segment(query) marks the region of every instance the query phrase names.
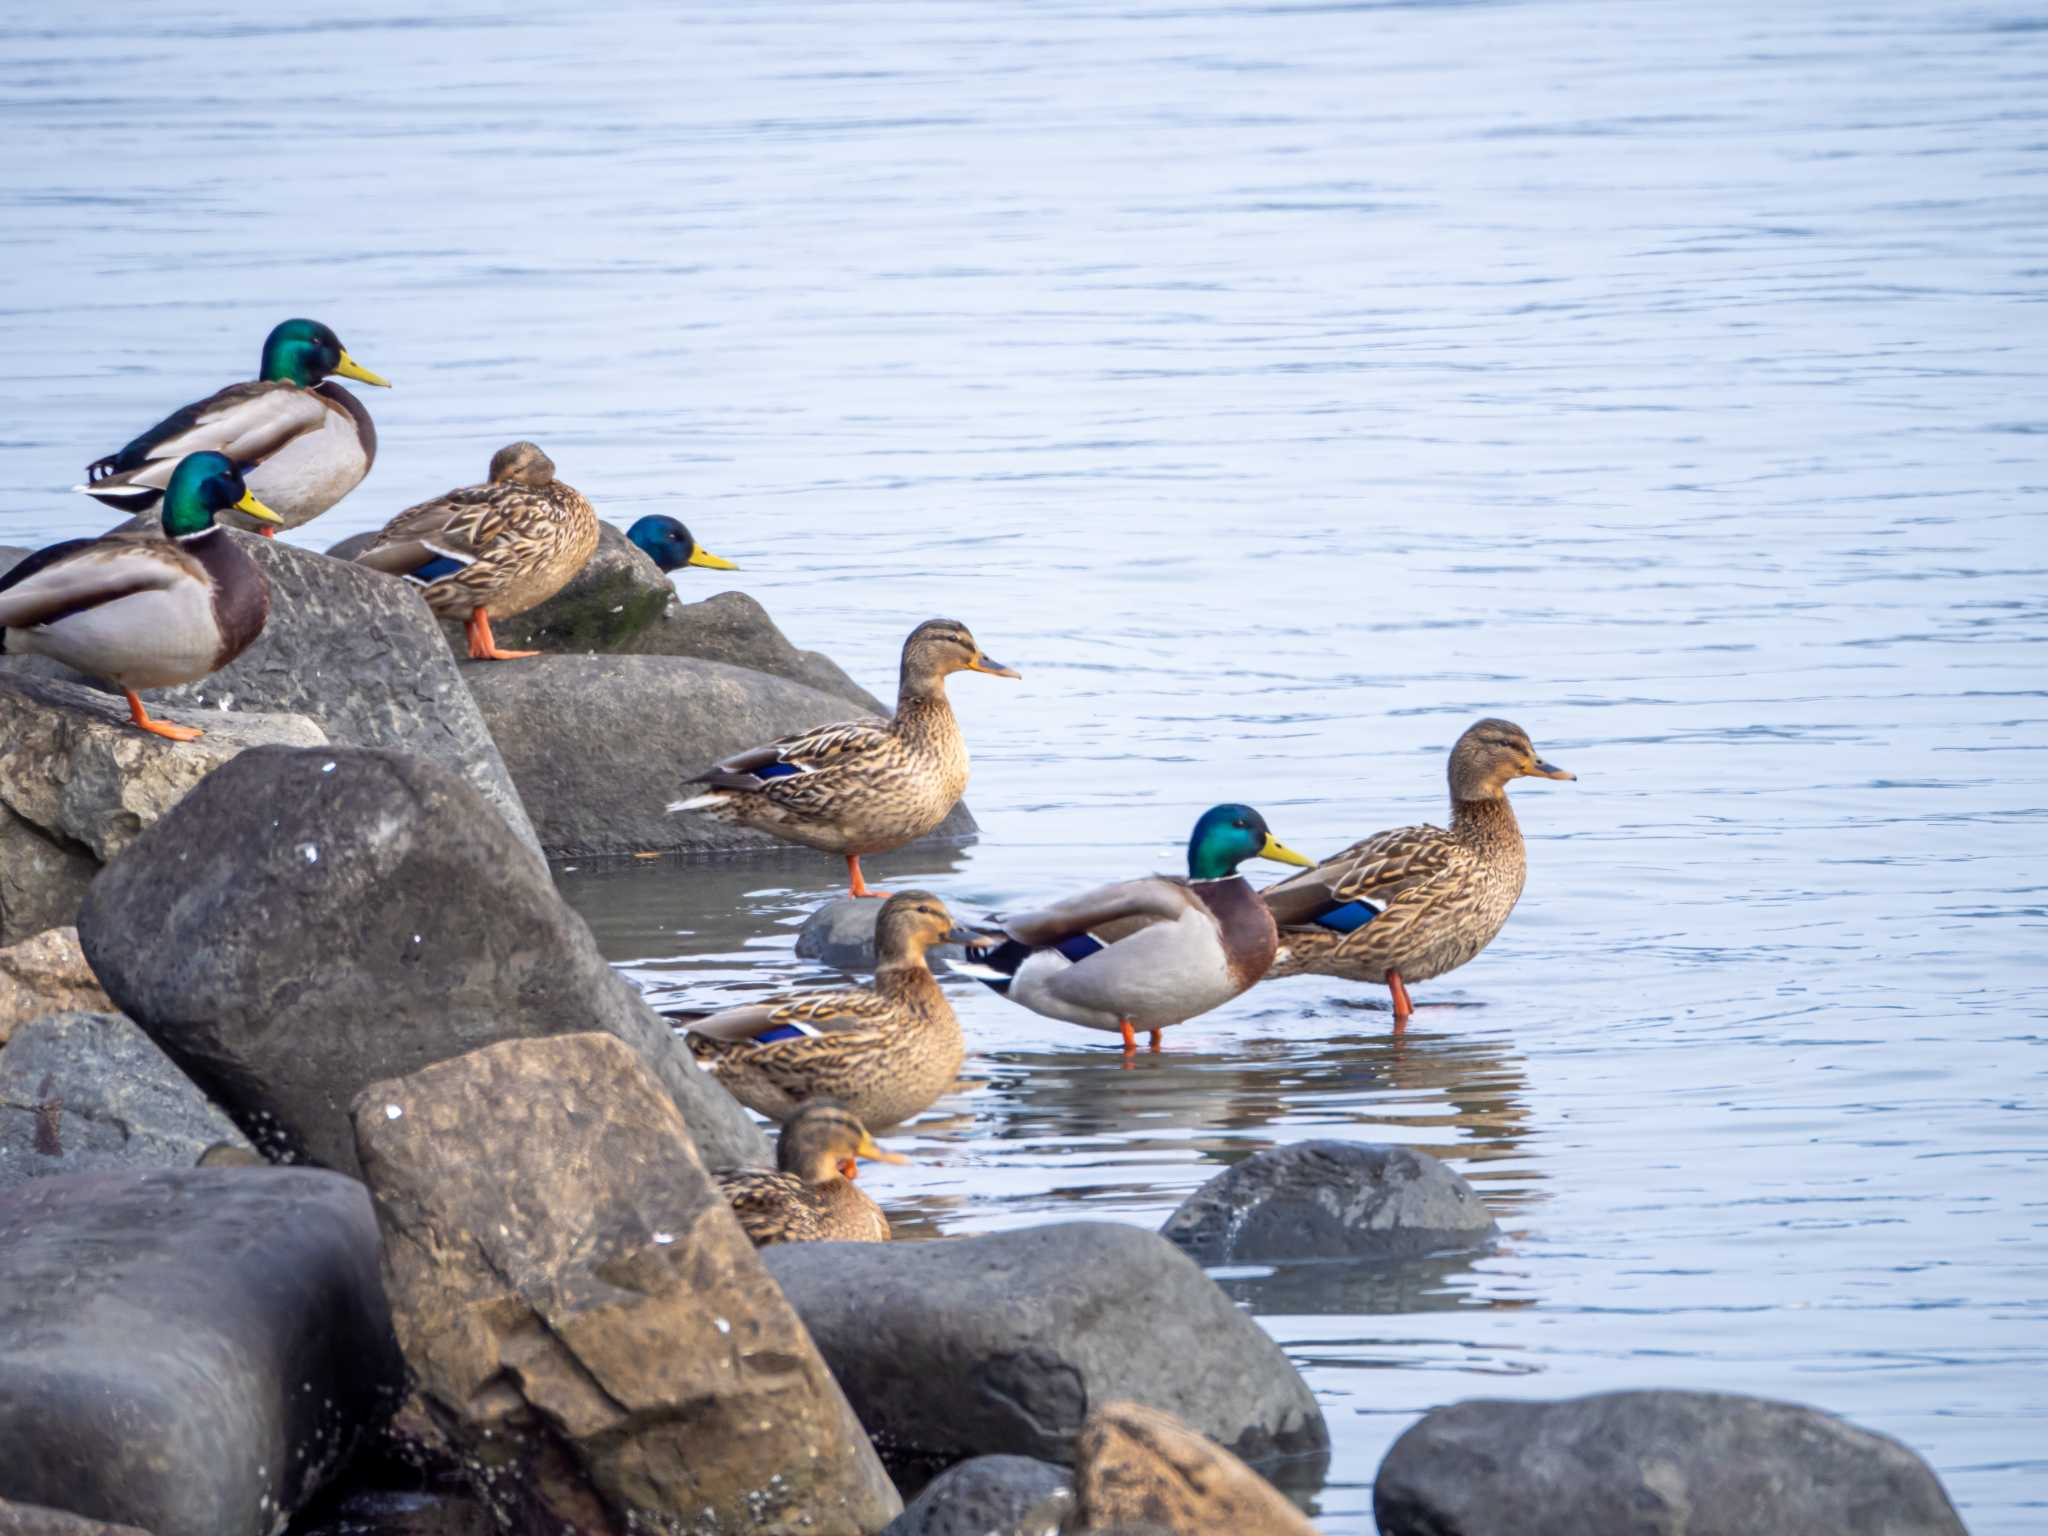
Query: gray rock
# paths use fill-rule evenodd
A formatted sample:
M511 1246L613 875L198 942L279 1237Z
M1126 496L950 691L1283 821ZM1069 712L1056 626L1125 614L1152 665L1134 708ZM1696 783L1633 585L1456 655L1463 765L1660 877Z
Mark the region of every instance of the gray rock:
M1909 1448L1813 1408L1734 1394L1630 1390L1555 1402L1469 1401L1431 1411L1397 1440L1379 1468L1374 1489L1375 1518L1385 1536L1772 1536L1962 1536L1965 1530L1933 1471Z
M881 1536L1055 1536L1072 1504L1072 1475L1062 1466L1025 1456L989 1455L976 1457L949 1468L927 1485Z
M872 972L876 968L875 935L881 900L840 897L826 901L812 911L801 926L794 949L797 957L848 971ZM944 975L950 963L963 955L961 946L948 944L935 947L927 953L933 972Z
M1312 1455L1328 1448L1327 1429L1312 1394L1275 1343L1180 1252L1149 1231L1108 1223L1073 1222L931 1243L779 1245L762 1251L768 1268L800 1314L886 1460L908 1472L927 1471L976 1455L1005 1452L1070 1463L1075 1436L1094 1404L1123 1397L1166 1410L1247 1458Z
M0 1499L0 1536L149 1536L133 1527L112 1524L41 1506L33 1506ZM0 574L4 574L5 560L0 558Z
M849 700L857 706L853 714L888 714L891 706L856 683L839 665L821 652L795 648L757 600L742 592L728 591L688 604L679 600L663 610L638 638L633 648L637 653L686 656L726 663L778 676Z
M0 671L0 824L0 944L8 944L48 927L70 925L91 877L209 773L248 747L263 744L318 745L327 739L315 722L298 715L187 710L180 723L202 725L204 736L181 744L134 728L128 709L100 690L19 671Z
M224 702L239 710L284 711L316 719L331 743L402 750L442 764L463 776L505 819L531 848L539 848L516 791L440 633L439 625L416 591L397 579L274 540L236 534L267 572L272 606L263 634L229 666L193 685L152 692L148 702L177 720ZM25 665L43 665L42 658L24 658Z
M718 853L787 846L765 833L726 825L701 815L669 815L665 806L688 793L683 776L741 749L853 715L845 699L757 671L686 657L553 655L520 662L475 664L465 674L550 856L675 851ZM957 807L932 838L955 841L975 830L964 807Z
M136 1024L115 1013L69 1012L42 1017L19 1028L0 1057L0 1191L35 1177L139 1168L192 1168L216 1144L249 1145L232 1122L193 1085Z
M1436 1158L1401 1147L1316 1140L1263 1150L1214 1177L1189 1196L1165 1223L1161 1233L1203 1264L1260 1263L1304 1259L1401 1260L1492 1242L1498 1227L1470 1184Z
M432 762L395 752L255 748L213 774L96 880L78 920L83 951L108 992L270 1155L357 1172L348 1103L366 1085L502 1040L601 1029L632 1044L670 1090L713 1166L765 1164L768 1146L745 1112L702 1072L633 988L607 966L584 923L559 898L544 868L460 776Z
M398 1401L404 1376L378 1274L378 1234L367 1191L355 1181L315 1170L267 1168L79 1175L33 1181L0 1197L0 1447L0 1497L143 1528L159 1536L270 1536L347 1458Z

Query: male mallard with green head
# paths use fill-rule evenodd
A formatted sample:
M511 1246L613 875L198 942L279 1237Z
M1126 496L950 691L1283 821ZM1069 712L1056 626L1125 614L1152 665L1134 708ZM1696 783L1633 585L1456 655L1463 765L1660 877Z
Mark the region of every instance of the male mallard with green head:
M840 1105L821 1103L804 1107L783 1126L777 1145L777 1171L746 1169L718 1171L713 1177L751 1241L758 1247L781 1242L822 1241L889 1241L893 1233L880 1207L855 1185L859 1158L904 1165L910 1159L879 1148L859 1118Z
M239 465L250 489L277 515L270 525L257 520L253 530L273 537L277 526L300 527L334 505L363 480L375 458L378 440L367 409L333 375L387 388L388 381L355 363L331 329L315 320L290 319L273 328L264 344L258 380L229 386L172 414L118 451L87 466L87 484L73 488L127 512L143 512L156 505L176 465L188 454L207 450L226 454Z
M648 514L636 520L627 531L626 539L650 557L665 574L689 567L729 570L739 569L733 562L713 554L698 544L690 530L676 518L662 514Z
M259 565L215 522L218 514L232 509L259 521L276 522L276 515L251 493L234 464L217 452L199 452L183 458L166 480L160 533L150 530L65 541L31 553L0 578L0 650L45 655L88 675L104 678L124 690L137 727L178 741L196 739L202 731L149 718L136 690L192 683L227 665L261 634L269 609L269 585Z
M1311 861L1275 840L1261 814L1246 805L1227 804L1211 808L1198 821L1189 840L1187 881L1155 876L1104 886L1044 909L1001 920L994 941L969 946L967 965L957 967L1012 1000L1042 1015L1121 1035L1126 1056L1135 1052L1135 1031L1147 1030L1157 1051L1163 1029L1211 1010L1248 989L1268 971L1278 942L1274 921L1237 867L1255 857L1307 868Z
M963 670L1016 679L1019 673L986 657L964 623L935 618L915 628L902 650L897 710L892 720L867 719L827 725L731 756L685 782L709 785L708 792L668 805L669 812L700 812L846 858L853 897L887 895L864 884L859 858L900 847L936 829L960 799L968 780L969 756L945 691L946 676Z
M808 1104L827 1100L847 1108L872 1130L886 1129L919 1114L955 1085L964 1056L964 1039L956 1016L928 967L927 950L957 937L946 905L926 891L904 891L887 898L876 918L877 969L872 989L846 988L785 993L698 1019L685 1019L690 1051L737 1100L760 1114L786 1122Z
M1398 1029L1413 1010L1405 983L1438 977L1473 959L1499 933L1521 894L1526 874L1525 845L1505 790L1519 776L1571 781L1577 776L1540 759L1524 729L1503 719L1483 719L1464 731L1451 751L1448 773L1452 812L1448 829L1423 824L1376 833L1310 870L1267 889L1262 896L1281 929L1281 951L1269 975L1324 974L1388 986Z
M439 617L465 622L471 659L523 659L538 652L500 650L494 640L489 621L525 612L550 598L579 573L597 547L600 529L594 508L582 494L557 478L552 460L532 442L519 441L500 449L491 460L488 483L450 492L399 513L356 558L357 563L412 581Z

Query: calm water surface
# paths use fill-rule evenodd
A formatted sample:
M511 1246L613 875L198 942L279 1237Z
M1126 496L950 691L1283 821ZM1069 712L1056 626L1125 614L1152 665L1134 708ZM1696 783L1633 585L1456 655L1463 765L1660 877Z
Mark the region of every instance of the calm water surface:
M367 486L298 540L320 546L481 471L500 442L532 435L615 521L679 512L793 634L885 691L902 633L932 613L959 614L1024 680L959 679L982 843L875 863L975 914L1173 863L1195 813L1222 797L1259 804L1284 840L1314 852L1441 809L1443 751L1469 719L1506 714L1581 781L1521 788L1533 870L1522 908L1482 960L1436 984L1399 1044L1377 991L1293 980L1184 1027L1128 1073L1093 1036L960 990L980 1091L950 1099L903 1139L918 1165L872 1179L906 1237L1090 1216L1151 1225L1232 1157L1311 1135L1427 1146L1477 1180L1509 1236L1496 1254L1384 1276L1246 1273L1228 1281L1311 1378L1337 1441L1321 1526L1369 1532L1370 1477L1386 1444L1424 1408L1455 1398L1681 1384L1810 1400L1927 1453L1981 1536L2048 1525L2048 959L2044 285L2048 261L2048 13L2023 5L1681 3L828 5L651 10L443 0L288 15L262 5L0 6L1 541L34 542L108 521L64 486L167 408L252 369L262 332L285 313L320 315L399 388L375 399L383 452ZM661 999L716 1001L800 979L793 928L839 876L823 859L718 868L582 866L562 879L614 958Z

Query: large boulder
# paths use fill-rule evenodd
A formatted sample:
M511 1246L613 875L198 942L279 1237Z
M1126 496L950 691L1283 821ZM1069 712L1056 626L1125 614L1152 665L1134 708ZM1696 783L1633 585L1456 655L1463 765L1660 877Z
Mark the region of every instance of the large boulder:
M1433 1410L1405 1432L1382 1460L1374 1486L1374 1515L1384 1536L1789 1536L1964 1536L1964 1528L1932 1469L1905 1446L1812 1408L1739 1395L1676 1391L1625 1391L1554 1402L1475 1400Z
M355 1181L315 1170L266 1168L94 1174L31 1181L0 1199L0 1497L143 1528L157 1536L270 1536L345 1460L399 1399L403 1375L378 1274L378 1234L367 1191Z
M384 1229L386 1277L400 1339L430 1414L466 1458L478 1486L509 1528L571 1529L593 1536L642 1531L877 1532L902 1508L865 1434L794 1312L772 1283L699 1158L675 1101L631 1049L606 1034L506 1042L369 1088L355 1106L359 1154Z
M1490 1243L1497 1234L1496 1224L1470 1183L1437 1159L1407 1148L1316 1139L1260 1151L1210 1179L1180 1205L1161 1228L1164 1235L1202 1264L1269 1263L1299 1259L1397 1260Z
M1226 1531L1242 1536L1317 1536L1308 1519L1276 1489L1240 1460L1171 1415L1132 1402L1109 1402L1092 1411L1075 1445L1075 1529L1089 1531L1139 1527L1173 1536L1209 1536Z
M479 664L465 674L548 851L554 856L672 851L715 853L788 846L767 834L698 815L669 815L665 806L688 793L683 776L746 747L858 714L846 699L758 671L684 656L550 656L515 663ZM973 820L959 805L932 837L953 840L973 833Z
M1024 1456L990 1455L973 1458L945 1470L926 1486L887 1529L882 1536L1055 1536L1073 1507L1073 1479L1065 1467Z
M113 1524L41 1506L33 1506L0 1499L0 1536L150 1536L132 1526Z
M134 728L127 708L102 691L24 672L0 671L0 847L0 944L9 944L46 928L71 924L92 876L208 774L250 746L265 744L317 745L327 740L318 725L301 715L188 710L172 717L206 729L198 740L180 743Z
M404 751L440 763L460 775L502 815L528 847L539 848L523 808L432 614L416 591L401 580L278 541L239 533L235 536L265 570L272 598L264 633L229 666L194 684L153 692L148 702L178 720L195 710L227 704L238 710L286 711L314 718L332 743ZM48 666L42 658L26 658L29 665Z
M222 1145L249 1147L239 1131L133 1022L115 1013L71 1012L44 1016L21 1027L0 1056L0 1191L35 1177L119 1169L196 1167L209 1151Z
M1251 1459L1319 1454L1328 1446L1327 1428L1311 1392L1274 1342L1178 1250L1154 1234L1119 1224L1073 1222L930 1243L782 1245L763 1251L766 1266L799 1312L886 1458L908 1473L926 1472L978 1454L1011 1453L1065 1463L1091 1406L1126 1397L1169 1411Z
M705 1074L632 988L608 967L584 923L559 898L545 870L483 799L453 770L404 753L335 748L309 752L260 747L218 770L96 880L78 919L82 946L108 993L273 1157L357 1171L347 1106L364 1085L507 1039L600 1029L629 1042L675 1097L707 1157L720 1166L765 1163L768 1147L749 1116Z
M49 928L0 950L0 1047L5 1045L16 1027L47 1014L70 1011L107 1011L114 1007L87 964L74 927Z

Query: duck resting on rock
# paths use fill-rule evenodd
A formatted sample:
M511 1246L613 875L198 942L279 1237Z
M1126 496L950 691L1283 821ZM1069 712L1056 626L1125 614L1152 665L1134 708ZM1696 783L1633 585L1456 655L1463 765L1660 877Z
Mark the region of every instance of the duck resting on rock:
M532 442L519 441L500 449L491 459L488 483L452 491L399 513L355 559L367 567L405 578L417 586L437 616L465 623L472 660L524 659L539 653L498 649L489 621L522 613L551 597L579 573L597 547L600 529L594 508L582 494L556 478L554 462Z
M378 439L367 408L333 379L333 375L388 389L388 381L355 363L330 327L310 319L292 319L275 326L264 343L258 380L228 386L173 413L118 451L87 466L87 483L73 488L123 512L144 512L158 503L178 462L194 452L215 451L227 455L239 466L248 488L276 514L271 523L249 518L252 530L273 537L279 526L298 528L332 507L360 483L374 462ZM232 508L226 523L244 526Z
M877 1146L859 1118L838 1104L816 1103L803 1108L782 1128L777 1147L777 1171L743 1169L718 1171L713 1177L751 1241L758 1247L781 1242L835 1241L888 1242L893 1233L879 1206L855 1185L859 1158L904 1165L910 1159Z
M872 1130L884 1130L921 1113L957 1083L965 1045L958 1020L928 966L927 951L938 943L961 939L943 902L926 891L903 891L887 898L876 917L877 969L872 987L811 990L782 994L701 1017L669 1015L687 1027L690 1051L737 1100L759 1113L785 1123L816 1101L833 1102L850 1111Z
M1001 919L995 933L970 946L960 970L1035 1013L1121 1035L1126 1057L1134 1054L1136 1030L1150 1031L1152 1049L1159 1050L1163 1029L1209 1011L1245 991L1266 974L1279 942L1273 919L1237 867L1255 857L1307 868L1312 861L1275 840L1260 813L1242 804L1224 804L1203 813L1188 842L1188 879L1155 876L1106 885L1041 910Z
M846 858L853 897L888 895L865 885L860 857L898 848L936 829L962 797L968 778L969 756L946 694L945 677L964 670L1015 679L1019 673L986 657L964 623L935 618L916 627L902 649L897 710L889 721L872 718L821 726L729 757L685 782L707 785L705 793L669 804L669 813L698 812Z
M696 567L720 570L738 570L737 565L702 548L686 526L673 516L650 514L637 519L626 532L627 539L650 557L665 574L687 567Z
M1525 845L1505 789L1520 776L1572 781L1576 775L1540 759L1524 729L1508 721L1488 718L1469 727L1455 743L1449 759L1450 826L1405 826L1372 835L1306 872L1265 889L1264 900L1281 930L1281 951L1268 975L1323 974L1384 985L1391 991L1396 1028L1403 1028L1413 1009L1405 984L1438 977L1472 960L1500 932L1522 891L1526 873Z
M183 457L166 480L160 531L142 530L60 542L26 556L0 579L0 651L48 656L83 673L108 680L124 692L137 728L181 742L199 737L202 730L150 718L136 690L192 683L227 665L260 635L269 613L269 588L263 570L215 519L230 508L260 522L276 522L276 515L251 493L233 462L210 450Z

